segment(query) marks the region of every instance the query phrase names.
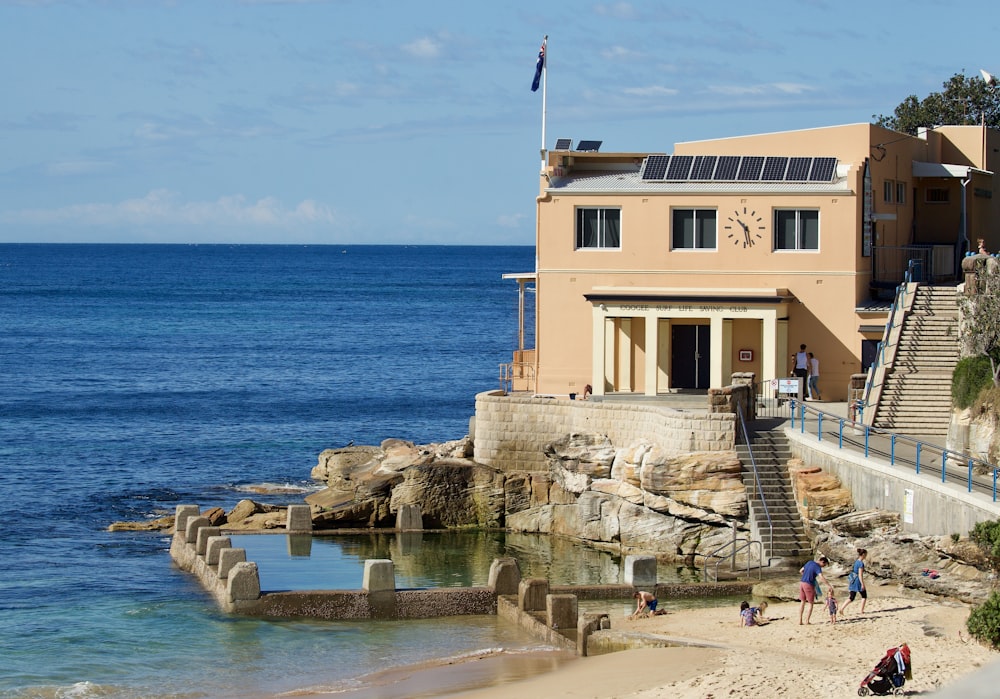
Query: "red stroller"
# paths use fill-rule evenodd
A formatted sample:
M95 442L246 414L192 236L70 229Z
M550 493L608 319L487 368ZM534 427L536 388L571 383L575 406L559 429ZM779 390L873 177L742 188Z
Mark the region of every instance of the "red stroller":
M882 695L894 694L899 695L903 694L903 687L907 679L912 680L912 669L910 657L910 650L904 642L900 646L888 649L883 657L861 683L858 690L858 695L863 697L869 694Z

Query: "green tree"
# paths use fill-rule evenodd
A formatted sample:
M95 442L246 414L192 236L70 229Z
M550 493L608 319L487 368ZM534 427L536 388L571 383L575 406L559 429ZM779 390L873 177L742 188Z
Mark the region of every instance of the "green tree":
M958 72L943 84L944 91L932 93L922 100L912 94L896 107L892 116L873 115L873 123L897 131L915 135L920 127L931 127L943 125L978 125L985 122L988 127L1000 128L1000 87L979 77L968 77Z
M959 297L960 314L959 335L962 346L962 356L967 357L989 357L993 387L1000 387L1000 260L988 257L976 260L974 276L965 283L972 286L966 289L967 293ZM958 377L953 373L953 388Z

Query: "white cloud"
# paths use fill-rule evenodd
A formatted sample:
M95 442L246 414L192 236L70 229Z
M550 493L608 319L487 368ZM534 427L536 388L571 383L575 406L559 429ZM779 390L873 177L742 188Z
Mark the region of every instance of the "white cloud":
M738 85L710 86L708 90L714 93L726 95L766 95L779 93L786 94L801 94L815 90L809 85L793 83L764 83L766 84L748 85Z
M412 56L419 58L436 58L441 52L441 44L433 39L428 37L423 37L407 44L402 47L404 51Z
M639 97L661 97L674 96L680 93L678 90L656 85L651 86L628 88L624 88L623 91L627 95Z
M242 195L223 196L214 201L196 202L183 202L177 193L162 189L151 191L142 198L124 200L116 203L96 203L72 205L55 209L30 209L0 213L0 221L14 223L39 225L65 223L93 226L113 226L120 225L143 226L170 225L203 226L243 226L269 228L337 223L337 216L330 207L312 200L303 200L291 209L286 207L277 199L269 196L252 202Z
M625 2L619 2L607 5L601 4L594 6L595 12L599 15L612 17L620 19L635 19L637 14L632 4Z
M45 174L58 177L63 176L71 176L89 174L108 171L111 167L111 163L106 161L92 160L79 160L75 161L65 161L50 163L44 167Z

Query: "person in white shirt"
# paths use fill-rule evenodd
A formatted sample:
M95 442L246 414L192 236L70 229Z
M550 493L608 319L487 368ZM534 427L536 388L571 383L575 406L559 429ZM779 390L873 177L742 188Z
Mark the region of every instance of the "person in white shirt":
M809 397L814 400L821 400L820 392L818 388L819 370L819 361L812 352L808 352L808 362L809 374L808 379Z

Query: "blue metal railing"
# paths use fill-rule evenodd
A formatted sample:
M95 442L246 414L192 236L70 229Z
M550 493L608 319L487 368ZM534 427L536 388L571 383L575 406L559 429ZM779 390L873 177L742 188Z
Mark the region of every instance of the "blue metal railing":
M906 435L888 432L861 423L824 412L794 399L791 414L791 427L795 429L797 421L801 433L806 433L807 416L815 418L817 440L822 442L824 417L834 422L839 447L844 449L845 441L849 447L861 449L866 459L873 455L887 458L891 466L910 466L915 468L915 473L921 475L921 465L934 465L940 455L940 475L942 484L949 481L965 485L969 493L977 492L988 495L997 503L998 468L989 462ZM975 472L977 466L986 473L977 479ZM913 449L913 455L904 452L901 445Z

